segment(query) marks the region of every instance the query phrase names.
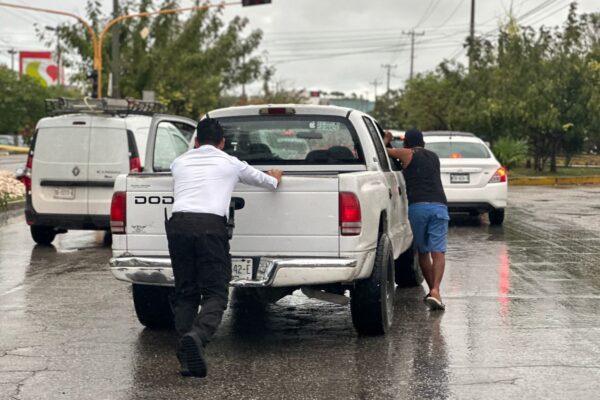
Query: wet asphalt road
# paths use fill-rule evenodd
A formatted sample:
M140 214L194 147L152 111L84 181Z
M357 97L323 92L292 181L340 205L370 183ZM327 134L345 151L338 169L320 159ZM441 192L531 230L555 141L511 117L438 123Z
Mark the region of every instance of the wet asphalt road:
M172 332L148 331L136 322L128 286L113 279L106 266L111 250L102 246L101 235L93 232L72 232L58 237L53 248L34 247L20 212L0 214L0 399L433 399L597 399L600 386L600 187L574 188L510 188L510 206L504 228L489 227L485 219L458 218L450 228L447 273L442 287L448 309L444 314L428 312L422 302L423 288L397 290L394 332L385 337L357 337L352 327L348 308L309 300L297 293L260 312L249 312L238 306L228 309L223 325L208 350L209 375L207 379L181 378L174 355L175 337Z

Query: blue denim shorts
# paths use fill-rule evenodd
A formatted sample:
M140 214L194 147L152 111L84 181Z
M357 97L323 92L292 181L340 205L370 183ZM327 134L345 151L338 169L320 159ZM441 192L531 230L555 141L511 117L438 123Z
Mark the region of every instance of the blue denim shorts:
M410 224L413 232L414 241L418 248L419 253L440 252L444 254L447 250L448 223L449 219L447 205L440 203L415 203L408 206L408 212Z

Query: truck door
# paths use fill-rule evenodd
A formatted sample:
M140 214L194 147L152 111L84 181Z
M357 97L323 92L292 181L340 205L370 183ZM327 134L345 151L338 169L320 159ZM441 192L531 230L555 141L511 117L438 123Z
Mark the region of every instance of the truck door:
M402 200L402 187L395 172L392 171L389 159L383 143L382 136L383 131L378 130L374 121L365 116L363 119L369 132L378 156L380 166L385 175L389 191L390 206L388 209L388 229L394 250L394 257L399 257L401 249L405 247L403 242L406 235L407 223L407 210Z
M143 174L132 174L127 177L127 198L126 202L127 216L127 233L128 249L139 254L146 252L156 255L168 255L167 239L165 234L164 225L165 216L170 217L173 203L173 184L170 172L170 164L177 157L191 148L197 122L188 118L165 115L157 115L152 120L149 131L148 143L146 148L145 169ZM150 180L148 173L153 173Z

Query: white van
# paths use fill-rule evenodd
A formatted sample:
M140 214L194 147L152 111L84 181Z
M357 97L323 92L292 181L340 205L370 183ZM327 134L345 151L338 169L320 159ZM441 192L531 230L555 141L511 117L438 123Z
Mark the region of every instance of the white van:
M57 109L51 110L54 116L41 119L36 126L24 173L21 178L26 187L26 205L25 214L34 241L39 244L49 245L58 233L64 233L68 230L99 230L110 231L110 207L114 182L119 174L143 171L145 153L152 112L137 110L139 115L127 105L128 101L112 101L91 99L84 102L63 102Z

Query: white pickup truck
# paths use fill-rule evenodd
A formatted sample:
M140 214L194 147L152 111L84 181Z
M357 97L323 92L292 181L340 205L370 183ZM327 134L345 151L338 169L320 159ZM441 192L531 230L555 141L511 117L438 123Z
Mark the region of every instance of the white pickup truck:
M276 301L300 288L308 296L350 305L353 324L358 332L364 334L384 334L392 324L395 287L394 282L401 286L418 286L423 280L412 249L412 233L408 220L404 178L395 163L390 161L385 151L379 124L368 115L355 110L330 106L294 105L266 105L226 108L213 111L207 115L219 120L225 131L227 152L262 170L276 168L284 170L283 182L275 192L239 184L233 193L230 223L235 223L231 245L233 279L230 286L249 301ZM111 224L113 236L113 257L110 262L112 272L117 279L131 283L136 314L141 323L150 328L172 325L172 313L169 299L174 283L164 226L173 202L173 184L169 169L170 162L185 150L175 148L169 135L184 136L192 142L189 126L196 126L194 121L174 116L156 115L151 124L144 172L118 176L115 183L111 211ZM306 146L296 146L298 141L304 142Z

